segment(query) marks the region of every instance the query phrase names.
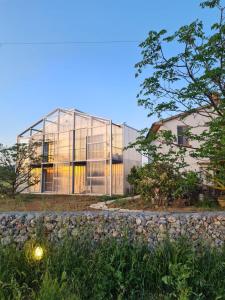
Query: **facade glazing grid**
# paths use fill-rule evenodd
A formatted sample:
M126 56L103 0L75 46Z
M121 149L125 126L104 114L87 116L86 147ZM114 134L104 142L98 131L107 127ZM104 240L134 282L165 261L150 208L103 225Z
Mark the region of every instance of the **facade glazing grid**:
M41 155L42 161L34 167L34 173L40 177L40 182L26 192L68 194L123 194L129 191L129 187L126 178L132 166L137 165L141 165L141 157L133 148L123 152L123 148L136 139L138 131L126 125L116 125L109 120L89 115L77 110L71 110L57 109L30 127L18 136L18 142L35 142L36 146L37 155Z

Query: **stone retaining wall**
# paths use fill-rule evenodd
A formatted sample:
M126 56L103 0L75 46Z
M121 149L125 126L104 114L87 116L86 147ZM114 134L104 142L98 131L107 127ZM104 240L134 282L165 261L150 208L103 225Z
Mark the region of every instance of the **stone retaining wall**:
M58 213L0 213L0 240L1 244L6 245L12 243L22 245L30 238L36 238L37 231L42 232L51 241L57 241L67 236L77 236L84 233L88 229L94 239L99 239L106 236L119 237L126 235L133 239L139 238L144 239L153 245L165 238L169 236L170 239L176 239L183 235L194 241L198 241L201 239L213 245L218 246L222 245L225 241L225 212L191 213L134 213L128 212L124 213L112 212L90 212Z

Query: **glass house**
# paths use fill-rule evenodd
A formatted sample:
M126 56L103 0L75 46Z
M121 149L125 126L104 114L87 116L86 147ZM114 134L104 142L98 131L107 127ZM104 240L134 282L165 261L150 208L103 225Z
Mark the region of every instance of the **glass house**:
M138 133L136 129L132 128L125 124L119 125L115 124L110 120L90 115L75 109L68 110L64 109L57 109L47 115L18 135L17 140L18 143L34 143L37 155L41 157L41 161L33 167L33 172L40 178L39 183L34 186L29 188L26 192L35 193L72 194L94 194L101 195L124 194L130 192L130 187L127 181L127 176L133 166L140 166L142 162L142 156L134 149L123 150L130 143L136 140Z

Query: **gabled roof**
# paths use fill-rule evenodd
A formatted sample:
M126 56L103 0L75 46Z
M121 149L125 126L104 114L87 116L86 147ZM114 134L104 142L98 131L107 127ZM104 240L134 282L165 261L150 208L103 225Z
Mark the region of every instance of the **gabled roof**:
M110 121L113 125L121 127L123 126L128 127L134 130L138 131L138 130L130 126L125 123L121 124L119 124L112 122L112 120L96 116L84 112L74 108L70 109L67 109L57 108L52 111L27 128L17 136L19 137L23 137L24 135L33 131L40 132L42 132L42 130L37 127L43 126L43 124L47 122L54 123L59 122L57 120L54 122L51 120L49 119L54 116L58 117L57 116L57 113L63 112L62 113L71 115L71 117L74 113L83 117L91 117L98 120L103 122L110 123Z
M151 126L148 132L147 136L148 136L150 132L155 133L156 133L163 124L172 120L177 119L181 119L186 117L187 116L197 112L211 107L210 105L206 105L184 112L180 113L170 117L163 119L159 121L154 122Z

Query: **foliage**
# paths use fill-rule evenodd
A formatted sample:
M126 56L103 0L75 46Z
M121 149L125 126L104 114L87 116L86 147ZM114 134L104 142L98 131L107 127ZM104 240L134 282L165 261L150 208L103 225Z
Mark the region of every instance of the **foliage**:
M40 158L36 152L36 144L16 144L10 147L4 147L0 144L0 194L5 194L13 197L17 194L22 192L28 188L38 183L39 181L39 176L35 175L34 171L34 166L40 162Z
M208 36L204 33L203 23L197 19L189 25L183 26L173 34L168 36L166 29L159 32L150 31L146 40L140 45L143 49L142 52L143 60L136 64L137 71L137 75L141 73L144 68L151 66L154 70L152 75L144 80L140 94L139 103L150 109L150 115L157 113L159 117L165 112L179 111L186 112L192 110L196 107L211 105L220 116L224 116L224 109L222 103L224 100L224 79L225 75L224 64L224 42L225 28L223 14L223 8L220 8L221 16L219 21L211 26L212 35ZM172 42L176 43L177 48L179 49L177 54L167 59L164 47L165 42L168 46ZM180 88L177 82L181 83ZM216 100L220 99L221 103ZM153 103L153 96L155 100Z
M219 9L219 20L211 25L211 32L206 35L203 23L199 19L193 22L180 28L174 34L168 34L166 30L157 31L150 31L145 41L140 44L142 51L142 60L136 64L137 71L136 76L140 76L142 73L151 75L146 77L141 85L141 90L138 95L138 103L148 110L148 116L156 116L161 119L166 115L170 115L176 113L181 113L180 120L185 124L185 117L189 114L194 113L200 115L208 120L208 129L203 130L201 134L196 134L193 126L190 123L186 134L190 141L199 141L200 146L195 148L188 145L178 145L176 137L168 130L149 133L146 139L146 130L142 131L141 135L134 145L139 151L155 160L171 162L172 157L176 161L175 157L180 157L179 162L184 162L184 157L187 152L191 155L209 160L209 164L205 171L207 180L212 183L215 189L225 190L224 139L225 135L225 50L225 21L224 14L225 8L222 0L210 0L201 2L201 8ZM159 154L160 150L153 141L159 140L163 148L169 150L165 157ZM167 50L172 43L177 49L173 56L169 56Z
M225 280L224 276L225 268L225 248L215 249L200 244L197 248L183 239L176 242L165 241L154 249L149 249L148 245L142 242L132 242L127 239L120 240L110 239L94 242L85 236L75 239L67 239L61 243L49 245L47 254L41 262L32 263L27 260L23 249L17 249L13 246L0 246L0 299L16 300L23 299L61 299L69 300L88 299L189 299L225 299Z
M212 186L216 189L221 191L225 191L225 118L219 117L215 119L210 123L210 130L203 135L202 141L204 141L203 145L192 155L195 157L205 158L206 156L210 160L210 164L206 166L204 170L204 174L208 182L211 182Z
M171 164L164 162L157 161L153 161L153 162L144 166L145 167L132 168L131 172L128 177L128 182L133 185L138 194L139 192L145 200L157 205L168 205L170 201L177 199L185 199L190 201L196 199L196 193L199 189L200 181L198 174L193 172L181 172L177 169Z
M142 172L141 171L141 167L139 167L133 166L131 169L129 174L128 175L127 179L129 183L132 187L133 188L133 192L134 194L138 194L139 192L139 183L141 179Z
M196 202L198 199L199 192L201 191L201 181L200 177L198 173L191 171L187 171L189 172L185 172L181 173L176 183L176 188L173 194L175 198L186 199L190 203Z
M207 209L211 209L218 210L219 208L218 204L212 197L206 196L205 196L203 200L204 201L198 201L196 204L197 207L199 207Z

